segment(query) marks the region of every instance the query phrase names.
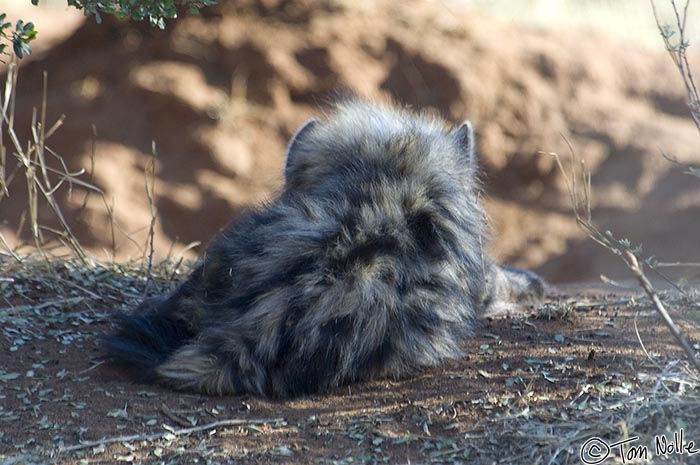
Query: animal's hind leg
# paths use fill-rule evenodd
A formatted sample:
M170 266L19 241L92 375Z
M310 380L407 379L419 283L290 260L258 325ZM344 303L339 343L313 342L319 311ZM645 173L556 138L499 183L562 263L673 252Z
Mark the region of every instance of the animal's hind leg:
M545 293L545 285L543 280L535 273L517 268L493 265L488 281L488 291L484 303L484 314L492 314L510 310L535 307L542 303Z

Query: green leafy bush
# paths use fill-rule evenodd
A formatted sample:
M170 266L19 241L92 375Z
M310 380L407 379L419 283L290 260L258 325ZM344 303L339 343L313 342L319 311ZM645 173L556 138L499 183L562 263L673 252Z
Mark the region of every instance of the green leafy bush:
M0 16L0 60L2 60L2 55L9 55L5 50L8 44L3 42L9 41L12 45L14 53L18 58L22 58L26 55L31 55L31 49L28 44L36 37L37 33L32 22L25 23L21 20L17 21L14 30L12 30L12 24L6 20L6 14L2 13Z
M114 15L121 19L131 18L138 21L148 19L151 25L164 29L166 19L176 19L178 15L178 9L186 8L191 13L196 14L202 8L216 3L216 0L67 0L67 4L80 10L84 10L86 14L93 14L99 24L102 20L102 14L109 14ZM31 0L35 5L40 0Z
M67 4L85 12L85 15L93 14L97 22L101 23L103 14L113 15L123 20L129 18L139 21L148 19L152 26L165 29L165 19L177 19L179 10L186 9L189 13L196 14L203 7L215 4L218 0L67 0ZM10 56L6 50L8 43L12 45L13 52L19 59L31 54L30 42L37 37L37 33L32 22L26 23L22 20L18 20L13 31L11 22L6 21L7 15L0 12L0 61L4 62L3 55ZM37 5L40 0L31 0L32 4Z

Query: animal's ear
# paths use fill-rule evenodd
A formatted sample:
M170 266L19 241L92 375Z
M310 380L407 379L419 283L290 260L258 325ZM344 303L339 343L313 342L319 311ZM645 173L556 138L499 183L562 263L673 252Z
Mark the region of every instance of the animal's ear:
M476 164L476 152L475 154L476 143L474 131L472 123L469 121L464 121L460 127L456 130L455 136L458 146L461 149L462 153L469 164Z
M303 155L303 146L305 141L308 137L313 127L320 122L316 119L311 119L302 125L293 136L288 145L287 150L285 164L285 180L289 181L289 176L294 166L299 163L299 157Z

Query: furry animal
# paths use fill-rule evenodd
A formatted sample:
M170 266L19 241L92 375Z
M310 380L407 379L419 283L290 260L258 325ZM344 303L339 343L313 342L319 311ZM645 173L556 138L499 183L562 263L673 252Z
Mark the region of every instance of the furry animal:
M284 188L277 199L248 213L215 238L189 277L171 294L144 302L133 314L119 316L116 331L101 341L108 360L129 367L141 381L154 382L177 389L218 395L247 393L279 398L322 392L354 381L385 377L398 378L462 355L461 343L473 333L478 316L512 305L536 305L544 296L543 280L531 272L496 266L484 253L486 227L479 199L474 134L470 122L449 130L442 121L400 109L356 102L340 103L325 120L311 120L296 133L287 149Z

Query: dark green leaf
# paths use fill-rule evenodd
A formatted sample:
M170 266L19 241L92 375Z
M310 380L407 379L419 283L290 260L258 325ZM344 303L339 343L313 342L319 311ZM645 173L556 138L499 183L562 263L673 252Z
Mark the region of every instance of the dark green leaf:
M27 45L18 40L13 40L13 49L15 54L18 58L22 59L24 55L24 46L26 46Z

